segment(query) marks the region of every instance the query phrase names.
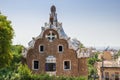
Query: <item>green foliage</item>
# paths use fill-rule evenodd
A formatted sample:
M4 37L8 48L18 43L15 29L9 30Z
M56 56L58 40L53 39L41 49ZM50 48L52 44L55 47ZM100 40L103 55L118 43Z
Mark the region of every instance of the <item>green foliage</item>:
M82 76L78 77L67 77L61 76L56 79L58 80L87 80L87 77Z
M20 64L19 65L18 69L14 71L9 73L9 75L7 72L7 75L2 75L2 77L0 77L0 80L87 80L87 77L72 77L58 76L50 76L47 74L32 74L31 72L27 66L28 65L24 65Z
M114 55L114 58L117 59L120 55L120 49L117 54Z
M80 47L81 48L85 48L85 47L81 42Z
M23 46L21 45L13 45L12 47L11 45L11 50L13 57L12 61L11 62L10 66L5 67L1 69L0 70L0 80L14 80L19 79L16 77L21 77L19 75L21 74L18 74L18 67L19 67L21 63L21 59L22 57L21 53Z
M96 74L97 74L97 71L95 67L94 68L94 64L98 61L100 61L98 58L98 54L100 53L96 53L92 56L94 57L89 58L88 61L88 65L89 75L88 76L90 80L91 76L91 75Z
M10 49L11 47L13 37L14 33L14 31L11 25L11 21L7 20L7 17L1 14L0 15L0 69L5 67L9 65L11 60L12 60L12 54Z
M21 64L18 68L18 72L20 76L20 79L23 80L30 80L31 78L32 73L30 69L29 69L27 65L23 65Z
M93 65L94 65L94 64L96 61L96 59L94 58L89 58L88 63L88 64Z
M118 56L120 56L120 49L118 52Z
M77 78L75 79L77 80L87 80L87 77L82 76Z
M15 72L18 70L15 68L12 67L14 66L10 67L6 67L1 69L0 72L0 80L11 80L11 77L15 76ZM15 65L15 67L16 67L16 66Z
M25 65L19 64L17 69L16 69L12 71L7 69L7 68L3 70L0 71L2 71L0 74L0 80L30 80L31 78L32 73L31 72L27 66L28 65ZM1 73L5 73L3 72L5 71L9 71L5 74L2 74Z
M13 64L18 63L21 61L22 56L21 52L22 53L23 46L21 45L14 45L11 47L12 55L13 53L13 58L12 62Z

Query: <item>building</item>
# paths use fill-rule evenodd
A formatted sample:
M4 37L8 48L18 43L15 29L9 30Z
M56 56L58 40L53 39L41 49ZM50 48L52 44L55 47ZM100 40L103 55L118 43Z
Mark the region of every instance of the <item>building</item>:
M56 11L56 7L53 5L51 8L50 18L49 19L49 23L45 23L45 26L41 28L42 30L42 31L38 37L32 38L34 39L27 44L29 44L29 48L24 50L24 52L23 54L26 60L26 63L30 69L31 69L33 73L41 74L42 73L48 73L46 74L61 76L59 75L70 76L87 76L88 74L87 61L87 57L89 57L82 52L81 54L80 48L80 44L81 44L78 40L74 39L71 39L71 38L67 36L62 27L62 23L59 23L57 17Z
M96 65L97 72L98 70L99 80L102 80L102 76L103 73L103 77L104 79L103 80L116 80L120 80L120 65L116 63L118 62L114 61L103 61L103 65L102 67L102 62L98 62L94 65Z
M120 66L119 61L120 59L119 58L115 60L114 57L114 55L118 52L116 51L111 50L107 50L102 52L104 53L102 54L103 53L99 54L99 59L102 59L104 61L100 62L96 62L95 65L96 68L99 76L99 80L120 80Z
M120 66L120 55L117 60L117 62Z
M119 61L120 59L119 58L115 60L114 58L114 54L117 54L112 52L114 51L104 51L103 54L100 54L99 57L104 59L103 60L102 62L97 62L95 65L96 68L99 76L99 80L120 80L120 66Z

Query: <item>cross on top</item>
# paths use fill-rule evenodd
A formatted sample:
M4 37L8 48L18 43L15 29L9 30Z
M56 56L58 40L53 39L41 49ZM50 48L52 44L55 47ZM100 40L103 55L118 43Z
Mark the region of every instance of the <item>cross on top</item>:
M50 34L46 35L46 37L51 43L57 36L51 31L49 31L49 33Z

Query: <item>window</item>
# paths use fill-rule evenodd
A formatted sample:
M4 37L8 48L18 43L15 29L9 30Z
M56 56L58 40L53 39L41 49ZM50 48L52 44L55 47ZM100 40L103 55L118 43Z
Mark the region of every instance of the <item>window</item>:
M56 63L46 63L45 67L46 65L46 71L56 71Z
M49 72L50 70L50 72L55 71L56 71L56 58L55 57L51 55L51 56L46 57L46 59L45 70Z
M53 31L49 31L49 34L46 35L46 37L50 42L54 42L52 41L58 36L54 34Z
M105 72L105 80L109 80L109 72Z
M59 45L58 48L58 52L61 53L63 52L63 45Z
M35 60L34 62L33 60L33 69L35 70L39 69L39 61Z
M65 70L70 70L71 68L71 62L69 61L64 61L64 65L63 63L64 67L63 65L64 69Z
M44 45L40 45L39 48L39 50L42 54L44 51Z
M119 80L119 72L115 72L115 80Z

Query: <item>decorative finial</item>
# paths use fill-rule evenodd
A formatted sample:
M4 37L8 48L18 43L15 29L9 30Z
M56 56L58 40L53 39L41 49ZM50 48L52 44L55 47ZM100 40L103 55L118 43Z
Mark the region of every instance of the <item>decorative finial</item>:
M56 8L53 4L51 7L51 12L54 13L56 12Z
M50 25L55 25L57 28L57 19L56 8L53 4L50 9L51 11L49 21L50 21Z

